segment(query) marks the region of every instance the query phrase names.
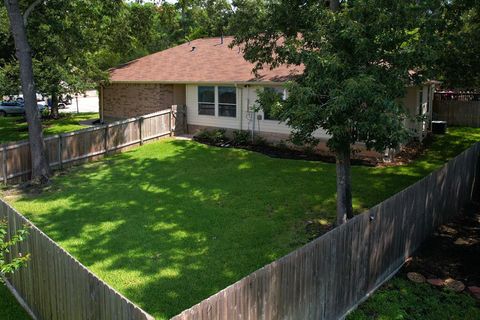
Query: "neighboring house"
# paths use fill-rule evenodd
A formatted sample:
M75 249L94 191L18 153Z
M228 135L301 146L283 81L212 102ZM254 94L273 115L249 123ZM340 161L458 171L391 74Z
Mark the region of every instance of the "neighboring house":
M244 59L239 48L229 49L232 37L199 39L133 61L111 70L109 84L100 90L101 117L106 121L137 116L169 108L173 105L186 106L186 116L189 134L201 128L222 128L236 130L253 130L264 137L275 140L287 139L291 131L288 126L272 118L262 111L253 112L257 97L257 90L267 87L273 88L285 94L282 84L293 76L302 72L302 67L284 66L271 70L267 68L260 71L256 78L252 71L254 65ZM407 88L404 104L412 116L425 115L426 119L431 119L433 92L433 84L426 84L422 86ZM430 122L421 123L409 121L406 125L417 133L421 140L426 133ZM322 130L318 130L314 136L326 140L330 137Z

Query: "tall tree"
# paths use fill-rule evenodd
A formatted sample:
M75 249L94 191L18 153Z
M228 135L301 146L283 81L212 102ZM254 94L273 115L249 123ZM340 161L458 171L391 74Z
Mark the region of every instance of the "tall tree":
M118 7L123 5L122 1L81 0L72 1L66 0L50 0L44 5L38 8L33 16L29 17L31 21L27 30L31 36L31 45L34 49L34 70L37 77L37 83L42 92L52 96L52 113L53 117L58 117L58 96L67 93L78 93L89 87L95 87L95 81L106 77L98 67L98 62L92 58L94 52L103 45L109 34L109 28L113 27L111 18L117 14ZM145 32L150 32L147 27Z
M37 0L28 7L22 16L19 5L18 0L3 0L8 13L11 31L14 39L16 51L16 55L19 62L22 91L24 96L26 116L28 125L32 168L32 181L35 183L45 183L49 178L51 172L48 164L41 123L36 100L36 91L33 70L31 49L27 37L25 25L29 14L40 1Z
M442 81L444 86L463 89L480 88L480 65L479 61L480 49L480 1L476 0L442 0L436 7L436 19L432 28L434 33L438 34L437 41L434 43L437 55L437 78Z
M276 104L275 114L293 129L292 140L301 143L317 142L312 133L318 129L324 129L331 137L328 141L328 146L336 154L337 190L337 224L343 223L353 215L350 164L352 146L357 142L363 142L367 148L382 152L387 148L394 148L409 135L403 124L408 115L399 101L405 94L405 86L420 80L424 66L422 51L425 47L420 36L421 22L431 12L421 7L416 0L395 1L385 0L360 0L339 2L268 0L251 17L252 7L259 6L257 1L243 0L233 2L237 7L234 19L235 39L231 46L240 45L246 59L256 63L256 71L266 67L274 68L282 64L304 65L303 74L287 84L289 95L285 102ZM417 71L412 77L411 69Z

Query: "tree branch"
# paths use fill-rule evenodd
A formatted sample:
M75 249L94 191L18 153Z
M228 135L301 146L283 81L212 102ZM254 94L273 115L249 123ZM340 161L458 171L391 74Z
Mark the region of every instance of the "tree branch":
M26 10L23 15L23 17L24 25L27 26L27 20L29 16L36 6L42 2L44 0L35 0Z

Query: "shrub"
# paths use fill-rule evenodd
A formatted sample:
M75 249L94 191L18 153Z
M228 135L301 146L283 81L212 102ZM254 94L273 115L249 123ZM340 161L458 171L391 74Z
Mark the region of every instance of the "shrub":
M211 141L212 143L217 144L227 141L226 133L225 129L216 129L211 132Z
M253 140L252 145L264 147L269 145L266 139L261 136L257 135L256 135Z
M198 141L204 142L208 142L210 139L210 133L209 131L205 129L201 129L195 134L193 138Z
M29 259L29 254L23 256L19 253L17 257L12 258L11 262L7 262L4 258L6 254L10 252L12 247L18 243L24 241L28 234L28 228L26 227L17 231L15 234L14 233L8 241L7 237L8 231L8 226L7 221L0 219L0 275L3 276L14 273L17 270L25 265ZM4 280L0 277L0 283Z
M249 144L250 142L250 134L248 131L236 130L234 131L233 132L233 142L232 140L233 145L238 146L245 146Z
M282 140L280 141L274 146L278 149L284 151L289 151L291 149L287 144L285 140Z
M218 129L212 130L210 131L206 129L202 129L197 133L195 134L194 139L198 141L210 144L219 144L224 142L228 140L226 136L226 131L223 129Z

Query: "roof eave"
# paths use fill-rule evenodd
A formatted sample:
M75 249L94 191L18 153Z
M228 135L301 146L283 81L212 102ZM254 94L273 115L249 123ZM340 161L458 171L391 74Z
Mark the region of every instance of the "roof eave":
M226 80L218 81L174 81L164 80L160 81L154 80L156 81L152 81L138 80L140 81L132 80L110 80L108 84L226 84L249 85L267 85L282 84L287 81L252 81L238 80L234 80L224 81Z

